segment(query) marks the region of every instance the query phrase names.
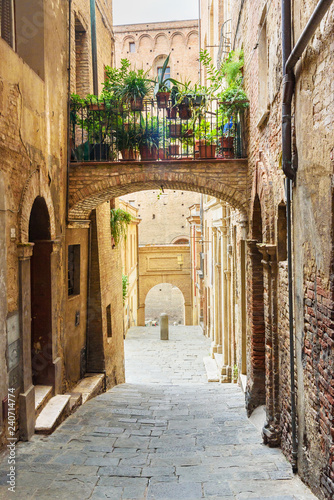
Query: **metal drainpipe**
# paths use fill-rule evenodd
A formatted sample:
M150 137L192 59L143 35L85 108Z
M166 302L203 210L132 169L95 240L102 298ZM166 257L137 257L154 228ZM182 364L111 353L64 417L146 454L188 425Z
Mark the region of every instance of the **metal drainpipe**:
M94 95L98 96L98 79L97 56L97 45L96 22L95 0L90 0L90 6L91 28L91 32L92 54L92 58L93 80L93 91Z
M71 86L71 52L72 48L71 39L72 27L71 29L72 19L72 0L69 0L69 7L68 20L69 24L68 31L68 69L67 67L68 73L68 79L67 112L67 121L68 119L67 128L67 169L66 200L66 219L68 222L69 197L69 169L71 156L70 133L70 125L71 127L70 118L70 108Z
M291 136L291 105L294 88L294 78L293 69L321 21L331 4L333 0L320 0L294 48L291 53L291 0L282 0L282 48L283 76L282 132L282 164L284 173L287 177L286 182L287 216L287 242L288 264L289 304L290 358L291 394L292 448L292 464L293 472L297 472L298 468L297 464L298 452L296 425L296 415L294 365L293 309L292 252L292 226L291 222L292 182L295 179L296 171L292 163Z

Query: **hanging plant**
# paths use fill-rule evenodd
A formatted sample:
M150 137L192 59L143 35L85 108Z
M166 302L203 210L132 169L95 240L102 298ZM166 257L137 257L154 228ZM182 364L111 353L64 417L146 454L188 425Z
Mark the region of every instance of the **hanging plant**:
M126 240L127 230L127 226L132 222L132 215L127 212L119 208L117 209L110 209L110 219L111 233L114 240L116 246L119 242L123 236Z
M124 306L128 293L129 279L127 275L122 274L122 280L123 298L123 304Z

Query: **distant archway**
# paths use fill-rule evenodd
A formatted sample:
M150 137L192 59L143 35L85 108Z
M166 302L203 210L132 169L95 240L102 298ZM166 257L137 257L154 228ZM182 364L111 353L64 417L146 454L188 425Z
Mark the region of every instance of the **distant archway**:
M169 322L170 325L177 324L185 325L185 300L182 291L177 287L169 283L162 283L152 287L146 296L145 303L145 321L146 325L150 321L154 322L159 321L160 315L162 313L168 314Z

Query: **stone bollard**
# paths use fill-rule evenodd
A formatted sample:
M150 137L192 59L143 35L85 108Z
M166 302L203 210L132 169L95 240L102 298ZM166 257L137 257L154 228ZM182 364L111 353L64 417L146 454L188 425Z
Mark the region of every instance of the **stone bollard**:
M169 338L169 331L168 320L168 316L166 313L162 313L160 316L160 339L163 340L168 340Z

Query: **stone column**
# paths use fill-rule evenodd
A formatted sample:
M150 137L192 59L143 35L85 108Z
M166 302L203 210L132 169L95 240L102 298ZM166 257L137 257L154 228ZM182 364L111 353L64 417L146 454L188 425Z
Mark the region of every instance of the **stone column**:
M55 395L62 392L62 364L61 359L58 355L58 323L59 313L57 309L58 302L57 293L58 295L58 290L61 285L59 273L60 273L59 253L61 241L57 239L52 242L50 261L51 267L51 296L52 318L52 360L54 372L54 389Z
M218 272L216 264L217 264L216 258L217 254L217 228L213 226L212 231L212 263L213 281L212 288L213 292L211 292L213 311L213 323L212 321L213 329L213 338L211 346L211 356L214 357L214 354L217 353L218 339L218 324L219 320L218 311L218 296L217 292L218 282Z
M262 431L264 442L272 447L279 446L280 442L278 394L279 385L278 360L277 318L277 273L276 246L268 244L258 244L257 246L263 257L262 262L264 270L264 282L267 292L265 311L265 321L266 369L265 389L266 393L266 409L267 421Z
M20 319L21 341L22 377L22 384L21 382L22 391L19 396L19 413L20 439L24 441L29 440L34 433L35 429L35 389L32 383L31 348L31 290L30 267L30 262L33 251L34 243L18 244L19 272L19 311Z
M222 236L221 257L222 267L222 341L223 365L221 371L221 382L231 382L231 368L229 364L230 360L230 335L229 324L230 302L229 304L230 295L228 285L227 273L229 272L228 241L228 229L226 221L226 217L227 213L226 206L223 206L222 213L222 226L221 230Z

